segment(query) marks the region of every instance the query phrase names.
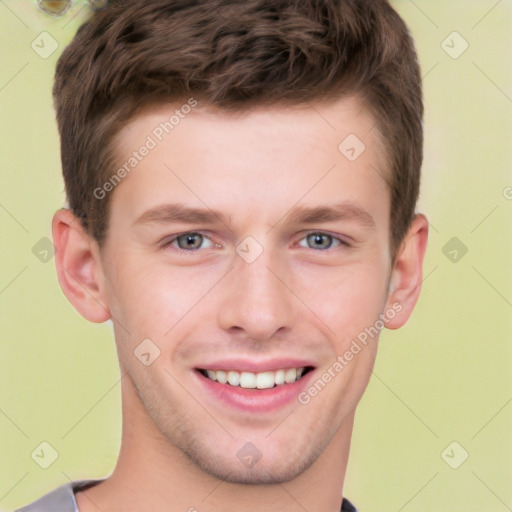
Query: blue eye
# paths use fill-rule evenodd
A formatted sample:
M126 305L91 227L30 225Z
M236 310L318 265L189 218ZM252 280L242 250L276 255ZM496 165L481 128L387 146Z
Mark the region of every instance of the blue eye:
M208 239L210 242L210 248L212 245L210 239L206 236L200 233L196 232L189 232L178 235L164 244L164 247L171 246L171 245L177 250L183 252L193 252L198 249L200 249L203 241ZM176 242L177 243L177 247L173 244Z
M337 242L339 244L336 246L345 245L349 245L342 240L327 233L319 232L311 232L305 236L302 240L306 240L306 243L319 244L321 247L315 247L307 246L307 247L322 251L333 248L332 247L333 242Z
M196 252L200 249L209 249L215 246L220 247L220 245L213 243L211 239L203 233L197 232L186 232L175 236L163 244L163 248L172 247L175 251L183 253L191 253ZM324 251L341 246L350 246L344 240L324 232L311 232L301 239L301 242L305 240L307 245L299 244L302 247L309 248L318 251ZM205 247L204 242L209 242Z

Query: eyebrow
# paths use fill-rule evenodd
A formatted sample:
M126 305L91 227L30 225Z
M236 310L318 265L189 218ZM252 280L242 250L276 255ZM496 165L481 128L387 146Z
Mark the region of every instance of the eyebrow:
M331 205L325 205L313 207L307 206L296 206L274 224L278 224L284 217L286 224L311 224L341 220L354 221L366 227L375 229L376 225L374 220L370 213L351 202L345 201ZM233 217L215 209L190 207L180 203L174 203L157 206L146 211L135 221L133 225L152 224L164 224L174 222L196 224L214 224L220 222L229 226Z
M299 206L292 209L285 217L287 223L294 224L310 224L342 220L355 221L366 227L374 229L376 225L374 220L370 213L353 203L347 201L338 203L331 206L319 206L315 207Z
M146 211L133 223L137 225L142 224L162 224L174 222L206 224L212 224L220 222L228 225L231 221L232 217L219 211L207 208L196 208L187 206L181 203L175 203L173 204L166 204L157 206Z

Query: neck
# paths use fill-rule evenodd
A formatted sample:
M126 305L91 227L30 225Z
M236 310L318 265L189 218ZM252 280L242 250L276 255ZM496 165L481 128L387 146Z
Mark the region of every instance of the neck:
M322 453L312 465L292 480L273 484L254 485L233 483L220 480L204 472L178 448L170 443L157 428L142 403L130 378L128 374L122 380L123 414L121 447L117 463L111 475L104 481L76 495L79 512L101 511L106 512L116 511L163 510L179 510L196 512L207 509L212 512L237 512L241 510L248 512L268 512L277 511L302 512L306 510L319 510L327 512L336 512L340 510L354 416L348 417L336 432Z

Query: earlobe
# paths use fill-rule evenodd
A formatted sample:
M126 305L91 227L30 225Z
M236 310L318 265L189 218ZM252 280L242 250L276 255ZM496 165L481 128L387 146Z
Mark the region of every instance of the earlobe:
M385 326L390 329L396 329L404 325L409 318L419 297L423 276L423 262L426 250L428 238L428 222L424 214L417 214L413 220L409 229L399 250L391 276L388 297L386 303L385 312L392 308L396 314L386 316Z
M77 217L69 209L60 209L54 215L52 225L52 233L56 251L55 259L58 279L64 294L82 316L91 322L102 323L111 317L105 293L102 276L102 269L97 250L95 250L96 242L85 231Z

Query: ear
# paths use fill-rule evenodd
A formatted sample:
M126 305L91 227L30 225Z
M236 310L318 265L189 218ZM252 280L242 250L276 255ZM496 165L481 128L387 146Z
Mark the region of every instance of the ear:
M69 209L60 209L54 215L52 225L52 232L54 243L56 247L55 258L59 283L65 295L75 308L83 317L92 322L100 323L108 320L111 316L106 298L103 275L98 245L96 241L86 233L78 218Z
M391 318L384 319L385 326L390 329L396 329L404 325L408 320L419 297L423 276L423 262L428 240L428 222L424 214L417 214L413 220L409 229L398 251L394 267L391 274L388 294L385 311L394 310L396 314Z

